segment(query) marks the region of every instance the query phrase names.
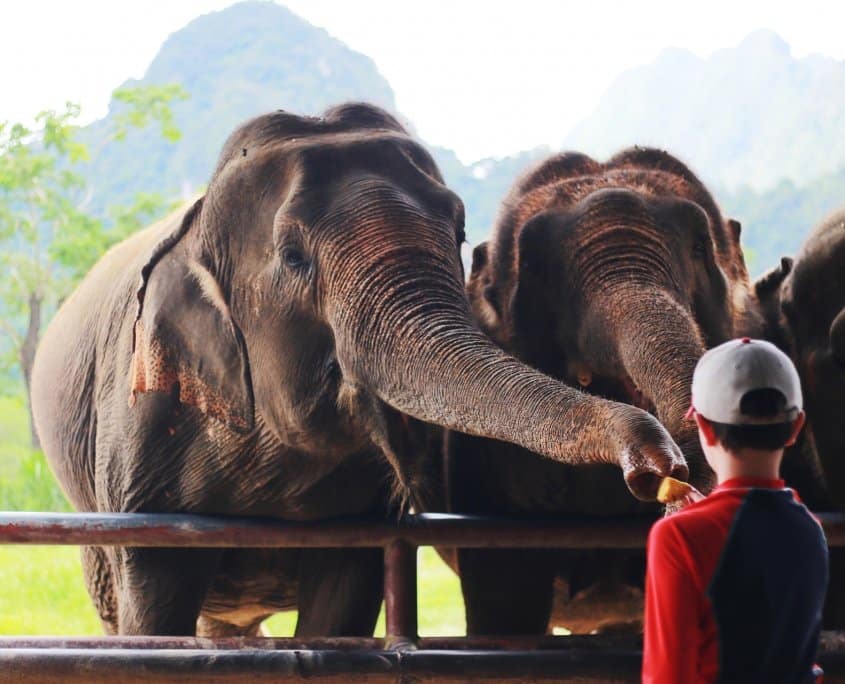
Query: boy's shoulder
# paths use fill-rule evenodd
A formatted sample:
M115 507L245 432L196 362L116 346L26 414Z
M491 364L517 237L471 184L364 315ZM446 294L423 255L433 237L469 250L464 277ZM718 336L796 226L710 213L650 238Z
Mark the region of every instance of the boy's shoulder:
M729 541L735 521L751 490L746 488L718 489L706 497L660 520L652 527L648 541L648 552L653 571L673 566L689 577L699 592L705 593L716 571L718 564Z
M659 520L652 529L657 534L671 534L670 530L675 533L693 533L702 528L707 528L716 525L724 519L732 519L743 502L747 494L747 490L737 489L730 489L717 491L694 503L687 505L682 509Z
M684 550L692 559L704 560L713 554L718 554L731 532L732 527L742 506L747 502L756 498L748 499L752 492L764 492L773 495L783 503L788 502L800 510L800 514L817 522L810 512L804 507L796 493L789 488L761 490L753 488L738 487L717 490L706 497L660 520L653 526L649 536L649 545L664 545Z

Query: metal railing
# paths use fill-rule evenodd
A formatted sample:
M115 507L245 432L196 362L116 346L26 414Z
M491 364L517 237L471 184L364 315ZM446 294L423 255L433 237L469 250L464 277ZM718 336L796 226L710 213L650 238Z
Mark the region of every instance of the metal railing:
M169 682L283 682L314 680L321 682L411 682L522 681L639 682L640 641L633 637L579 636L509 637L418 637L416 547L482 548L643 549L651 519L606 519L569 516L565 519L510 519L449 515L414 515L394 522L352 519L309 522L182 514L104 514L0 513L0 544L232 548L383 547L386 632L385 638L286 638L102 637L96 638L0 637L0 682ZM826 682L845 681L845 634L825 633L819 658L827 671ZM845 546L845 515L820 514L830 546Z

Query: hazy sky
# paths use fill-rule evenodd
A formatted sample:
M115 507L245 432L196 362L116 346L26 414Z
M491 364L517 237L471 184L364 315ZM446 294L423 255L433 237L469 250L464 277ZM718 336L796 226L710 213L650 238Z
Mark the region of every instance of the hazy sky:
M818 52L844 60L845 42L842 37L845 3L840 0L790 2L647 0L612 1L464 0L289 0L281 3L373 59L396 93L398 106L426 141L455 149L464 161L505 154L542 144L558 145L575 122L588 115L615 76L625 69L651 62L665 46L686 47L702 57L718 49L736 45L746 34L761 27L775 30L790 44L796 57ZM88 120L104 115L110 92L128 77L141 77L165 38L198 15L231 5L231 0L157 0L146 2L115 0L0 0L0 21L4 28L0 44L0 119L26 120L38 110L70 99L80 103Z

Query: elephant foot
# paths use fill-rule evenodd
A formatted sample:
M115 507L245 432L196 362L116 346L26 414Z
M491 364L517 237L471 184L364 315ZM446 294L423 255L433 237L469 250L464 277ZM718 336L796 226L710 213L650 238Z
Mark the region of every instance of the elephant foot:
M256 637L269 636L262 625L263 621L270 615L263 615L246 624L237 624L214 618L207 615L200 615L197 622L197 628L196 633L198 637L214 638L231 637Z
M569 583L563 578L557 577L555 581L553 610L550 622L550 630L555 627L564 628L575 634L637 634L643 631L643 623L644 595L642 590L616 580L599 581L570 597Z

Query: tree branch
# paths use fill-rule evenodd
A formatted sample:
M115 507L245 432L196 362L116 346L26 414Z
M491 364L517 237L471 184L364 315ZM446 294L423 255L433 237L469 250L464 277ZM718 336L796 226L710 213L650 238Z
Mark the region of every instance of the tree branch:
M16 348L20 348L23 343L23 338L18 332L8 321L4 319L0 319L0 327L11 337Z

